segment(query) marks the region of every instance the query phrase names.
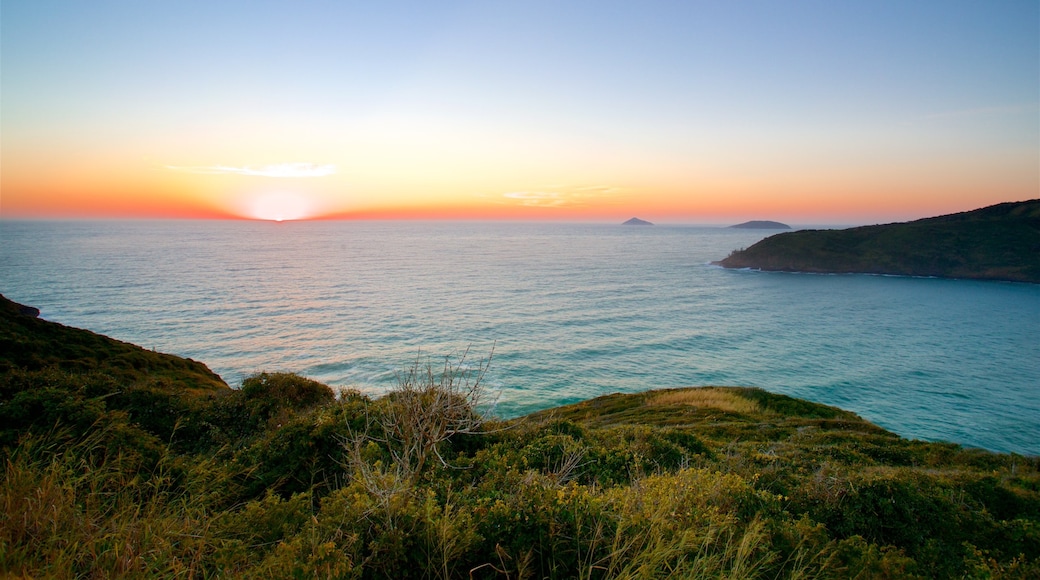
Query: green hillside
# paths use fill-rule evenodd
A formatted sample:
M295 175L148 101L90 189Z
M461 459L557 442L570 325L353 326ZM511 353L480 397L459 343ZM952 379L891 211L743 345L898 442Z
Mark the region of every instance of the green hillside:
M736 251L718 264L729 268L752 268L773 271L791 271L825 273L864 273L1014 281L1040 283L1040 200L1000 204L972 211L902 223L860 227L842 230L804 230L773 235L745 249Z
M228 389L223 380L201 363L175 356L155 352L88 331L68 327L38 318L38 311L17 304L0 295L0 371L19 368L28 370L55 369L71 372L100 372L126 383L138 385L168 382L172 388L198 390Z
M482 415L491 401L482 381L489 362L453 357L416 363L401 370L397 386L381 398L332 388L293 374L264 373L251 377L238 389L227 388L199 364L23 315L24 307L4 301L0 379L0 576L25 578L529 578L1023 578L1040 576L1040 458L990 453L949 444L905 440L846 411L752 388L711 387L614 394L504 422Z

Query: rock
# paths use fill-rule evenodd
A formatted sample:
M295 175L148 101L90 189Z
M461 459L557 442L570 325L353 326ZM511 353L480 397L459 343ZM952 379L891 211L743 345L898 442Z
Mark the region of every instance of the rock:
M754 220L731 226L729 228L748 229L792 229L789 225L774 221L762 220Z

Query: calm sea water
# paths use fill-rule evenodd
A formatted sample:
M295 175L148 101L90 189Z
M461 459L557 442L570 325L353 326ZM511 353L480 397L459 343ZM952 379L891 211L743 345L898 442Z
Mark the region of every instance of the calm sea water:
M416 222L0 222L0 293L15 301L40 307L44 318L203 361L233 386L257 370L291 370L330 384L380 392L393 384L395 373L420 356L439 357L468 349L473 362L495 350L487 381L500 392L497 414L508 417L610 393L695 385L748 385L845 408L904 436L1035 455L1040 453L1040 285L855 275L807 275L725 270L708 264L771 233L700 227Z

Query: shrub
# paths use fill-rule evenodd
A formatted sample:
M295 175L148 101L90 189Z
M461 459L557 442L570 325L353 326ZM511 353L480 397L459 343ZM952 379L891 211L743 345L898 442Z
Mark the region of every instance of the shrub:
M398 375L395 387L379 401L376 409L363 431L353 433L346 445L356 472L363 480L366 476L367 464L360 455L367 442L374 441L382 445L390 454L394 468L400 471L402 478L412 484L416 483L429 462L433 460L443 466L450 465L444 455L445 446L452 438L483 433L484 417L478 411L483 405L487 396L483 383L483 378L491 359L481 360L473 370L467 366L465 351L454 362L451 356L446 357L442 368L436 371L429 361L423 363L418 357L413 365Z
M319 382L291 373L260 373L243 380L241 391L252 414L267 421L279 422L289 415L286 411L300 411L335 401L335 396L331 388Z
M249 466L251 470L246 484L246 497L255 497L268 492L276 492L284 497L307 492L322 495L335 488L343 481L342 443L351 433L348 423L352 417L344 412L350 409L344 405L336 405L285 419L284 424L264 432L249 445L236 454L235 458L240 465Z

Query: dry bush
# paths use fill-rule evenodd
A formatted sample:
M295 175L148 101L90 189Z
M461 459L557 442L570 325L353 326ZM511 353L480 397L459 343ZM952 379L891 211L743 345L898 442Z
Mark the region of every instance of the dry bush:
M429 361L418 357L412 365L398 375L395 387L380 400L375 412L367 415L364 432L353 432L345 443L349 461L355 471L355 476L372 482L375 488L384 488L388 478L394 482L394 493L399 492L402 485L406 488L413 486L432 459L445 467L450 465L441 452L443 445L454 436L483 434L486 418L480 410L494 403L482 382L491 360L491 355L471 367L467 363L468 350L456 357L446 356L442 367L438 369ZM372 442L387 450L390 456L389 468L378 462L374 465L365 458Z

